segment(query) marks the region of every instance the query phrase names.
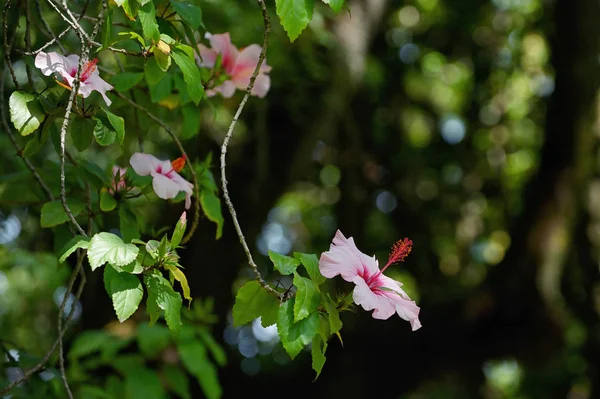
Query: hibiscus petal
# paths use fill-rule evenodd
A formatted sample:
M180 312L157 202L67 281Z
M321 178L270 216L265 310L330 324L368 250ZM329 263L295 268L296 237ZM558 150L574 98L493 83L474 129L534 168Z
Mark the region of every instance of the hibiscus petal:
M207 47L202 44L198 44L198 48L200 53L201 59L197 56L196 57L197 62L198 66L203 67L212 68L215 64L216 59L218 55L217 51L214 50Z
M92 90L98 91L101 95L108 106L112 105L111 104L111 100L106 96L105 92L114 88L112 86L102 79L96 71L87 78L86 82L81 84L80 91L85 98L90 94ZM85 86L86 92L88 89L90 93L85 95L82 90Z
M264 98L270 89L271 81L269 76L264 74L259 74L257 77L251 94L256 96L260 98Z
M245 81L245 86L247 86L249 80L255 69L259 59L262 47L256 44L252 44L242 50L237 57L232 74L232 79L241 84ZM270 71L271 67L266 64L266 59L262 63L260 72L265 73Z
M175 182L164 175L157 173L153 173L153 188L158 197L164 199L172 199L178 194L181 189L180 185Z
M238 56L238 50L231 42L229 33L217 34L211 34L207 32L205 36L210 42L212 49L216 50L217 53L221 54L222 58L222 64L228 74L232 74L235 63Z
M356 304L362 306L367 311L374 310L372 316L376 319L387 319L395 313L395 306L386 296L377 294L372 291L362 277L357 276L353 281L356 285L356 286L353 292L353 299Z
M329 251L323 253L320 258L319 265L320 270L323 276L330 278L340 275L345 281L353 281L356 276L361 276L366 279L379 271L377 260L373 257L369 257L358 250L352 238L346 239L339 229L336 233Z
M43 52L39 52L34 60L34 64L45 76L49 76L53 73L57 73L64 79L70 78L72 79L69 73L70 67L68 58L61 55L55 52L51 52L47 53ZM79 57L75 55L78 61Z
M139 153L134 153L130 159L130 163L136 173L141 176L146 176L151 174L155 172L160 165L164 162L149 154Z
M220 92L224 98L229 98L233 96L235 92L236 88L236 87L232 81L228 80L224 82L219 86L218 86L213 89L217 92Z

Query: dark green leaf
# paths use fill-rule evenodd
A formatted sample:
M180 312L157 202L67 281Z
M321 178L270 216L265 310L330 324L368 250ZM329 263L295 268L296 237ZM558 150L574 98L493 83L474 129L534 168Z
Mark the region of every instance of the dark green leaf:
M156 274L144 275L144 281L146 285L148 293L148 304L152 303L153 307L151 311L154 312L157 308L163 310L165 313L165 317L168 327L172 330L178 330L181 325L180 313L182 304L182 299L180 295L174 291L170 283L160 275Z
M112 77L111 83L116 91L123 92L129 90L139 83L143 79L144 75L142 72L120 72Z
M297 288L296 297L294 308L294 322L297 322L307 317L317 309L321 301L321 296L317 285L312 280L302 277L298 274L294 273L293 283Z
M186 106L182 108L182 115L183 113L181 132L180 137L185 140L196 136L199 132L201 124L201 114L200 110L196 107L192 106Z
M125 380L125 386L126 398L131 399L165 399L165 392L158 375L155 371L142 366L138 366L134 367L129 367L124 374Z
M219 366L224 366L227 364L227 360L226 355L224 350L209 331L203 328L202 328L197 331L208 349L211 353L214 359Z
M296 269L299 264L300 266L300 261L291 257L279 254L270 250L269 249L268 255L274 265L275 269L279 271L283 275L288 275L293 273Z
M293 360L307 344L312 341L318 330L319 324L319 319L318 312L314 312L310 316L294 324L294 307L295 297L281 304L279 309L277 322L278 332L280 338L283 346Z
M222 235L224 219L221 209L221 205L220 200L215 194L215 193L209 190L202 190L201 192L200 199L201 207L207 218L217 224L216 239L219 239Z
M74 360L98 351L107 345L114 337L101 330L87 330L77 335L69 351L68 356L70 359Z
M312 281L319 285L325 282L326 278L320 273L319 266L319 260L315 254L307 254L295 252L293 256L300 261L307 271L309 276Z
M104 48L106 48L110 46L112 39L112 8L109 7L106 14L106 18L103 24L102 29L101 41L103 49Z
M69 218L62 205L61 200L56 200L44 204L41 211L41 227L46 228L55 226L67 222ZM73 199L68 199L67 204L73 216L76 217L85 209L85 204L79 200Z
M52 120L49 118L42 123L42 127L41 131L39 135L34 135L27 143L23 151L22 156L27 158L33 155L39 151L43 147L47 140L50 134L49 131L49 126L53 126Z
M215 367L210 361L207 356L206 350L200 341L183 342L178 344L178 352L185 367L190 373L196 377L205 395L209 399L219 399L222 395L222 389L219 383L217 371Z
M171 56L181 70L188 89L188 93L195 104L198 104L204 96L204 89L201 82L200 72L194 58L193 53L190 55L187 50L188 46L179 45L174 47Z
M171 0L170 2L172 7L179 16L193 28L197 29L204 26L202 19L202 10L198 7L196 5L184 2L179 2Z
M334 12L338 13L342 8L345 2L345 0L323 0L324 3L327 4L331 7Z
M140 234L138 228L139 225L136 217L134 213L130 210L128 205L122 204L119 206L120 230L121 234L125 242L131 242L132 239L140 239Z
M325 353L327 346L327 342L324 342L320 335L315 335L312 341L311 353L312 357L312 367L316 374L315 380L318 378L324 365L326 360Z
M156 57L152 57L147 60L144 66L144 75L146 82L148 86L153 86L157 84L164 77L165 73L159 66L156 61Z
M106 212L112 211L112 210L116 208L117 204L117 202L113 196L113 195L106 191L103 191L100 195L100 207L101 211Z
M314 0L276 0L276 12L280 19L282 25L291 41L293 42L308 25L313 16L314 6Z
M162 370L162 374L164 378L169 389L183 399L192 399L190 392L189 383L188 377L184 371L180 367L170 366L163 366Z
M160 80L158 84L149 87L151 99L153 103L157 103L167 97L171 93L172 89L172 78L170 75L166 75L162 80Z
M149 326L145 324L139 324L137 332L137 339L139 348L144 355L152 358L155 357L168 346L171 340L171 333L164 325L157 325Z
M95 121L89 118L84 118L79 116L75 116L71 122L69 126L70 135L73 142L78 151L82 152L89 148L92 143L95 125Z
M111 144L115 142L116 136L116 132L105 125L101 119L95 117L92 118L95 122L93 133L97 143L102 146L106 146Z
M328 296L323 298L323 302L327 311L330 328L330 333L335 334L339 332L342 328L342 324L341 320L339 316L339 312L335 304L331 298Z
M156 19L156 11L153 2L149 1L142 6L139 10L138 13L142 27L143 34L146 41L156 43L160 40L160 34L158 26Z
M257 281L254 280L247 283L239 289L233 308L233 318L235 326L240 326L250 322L256 318L265 315L271 319L273 314L279 307L279 300L277 296L263 288Z

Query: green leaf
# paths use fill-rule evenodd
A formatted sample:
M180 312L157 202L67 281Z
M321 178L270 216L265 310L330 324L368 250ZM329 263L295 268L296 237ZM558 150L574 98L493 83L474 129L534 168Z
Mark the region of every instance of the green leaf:
M156 57L152 57L147 60L144 66L144 77L148 86L153 86L160 82L164 76L165 72L157 63Z
M233 316L234 326L238 327L248 323L258 317L265 315L269 318L272 318L272 314L279 308L279 300L277 296L263 288L257 281L253 280L241 287L237 293L235 303L233 307Z
M154 104L162 100L171 94L172 88L172 77L169 75L167 75L155 85L149 87L151 99Z
M124 140L125 134L125 124L123 118L112 113L106 109L103 109L107 117L109 122L112 126L116 133L118 142L122 145Z
M112 8L109 7L109 8L106 14L106 19L103 24L103 26L101 38L102 48L106 48L110 46L112 39Z
M112 211L112 210L116 208L117 204L117 202L113 196L113 195L106 191L103 191L100 195L100 207L101 211L106 212Z
M127 242L131 242L131 240L140 238L140 234L138 228L138 223L135 214L130 210L128 205L122 203L119 208L119 213L120 231L124 241Z
M163 366L161 373L164 378L168 388L172 391L177 395L183 399L192 399L189 386L189 381L186 373L180 367L170 366Z
M300 265L300 261L291 257L285 256L269 250L268 253L269 257L274 265L275 269L279 271L283 275L288 275L294 273L298 265Z
M282 25L285 30L286 31L291 42L293 42L308 25L313 16L314 6L314 0L276 0L276 12L280 19Z
M195 376L207 399L219 399L222 395L222 389L220 385L216 368L210 361L207 356L206 350L200 341L183 342L178 344L178 352L184 366L191 374Z
M178 220L175 228L171 238L171 246L176 249L179 245L183 237L186 230L187 221L186 217L186 213L184 212Z
M174 279L178 281L181 285L183 292L184 298L188 300L190 304L192 300L190 294L190 290L188 282L186 277L182 270L176 266L171 264L168 264L164 267L169 270Z
M145 324L139 324L137 331L137 339L139 348L144 355L151 358L155 357L169 345L171 340L171 332L164 325L159 325L149 326Z
M325 282L326 278L320 273L319 266L319 260L315 254L309 254L294 252L293 256L300 261L307 271L309 276L312 281L319 285Z
M101 119L95 117L91 119L95 120L95 126L93 132L95 138L97 143L102 146L106 146L111 144L115 142L116 136L116 132L105 125Z
M154 312L157 308L165 312L165 319L169 328L174 331L178 330L181 325L180 313L182 304L182 300L180 295L174 291L168 280L157 274L144 275L144 281L146 285L148 293L148 297L147 304L153 306L151 311ZM152 322L153 313L150 313Z
M171 59L170 54L166 54L158 48L156 47L151 51L153 52L155 61L157 66L164 72L165 72L170 68L171 64Z
M208 219L212 221L217 224L216 239L219 239L222 235L223 228L224 222L224 218L221 209L221 205L220 200L215 194L215 193L209 190L202 190L200 196L200 201L202 209Z
M136 276L126 272L105 274L105 278L110 279L107 281L105 280L105 286L110 286L110 293L113 303L113 307L117 315L119 321L122 322L126 320L136 311L143 296L143 289L140 281Z
M183 2L179 2L171 0L170 3L175 12L186 22L193 28L197 29L204 26L202 19L202 11L200 8L193 4Z
M114 340L114 337L101 330L88 330L77 334L68 354L69 359L74 360L98 351L105 347L110 341Z
M111 83L116 91L123 92L129 90L139 83L143 79L144 75L142 72L121 72L111 77Z
M188 54L187 49L183 45L174 46L171 56L181 70L188 89L188 93L193 101L197 105L204 96L204 89L201 82L200 72L193 55Z
M41 211L41 227L46 228L55 226L69 221L69 217L65 211L61 202L61 200L55 200L44 204ZM73 216L76 217L85 209L85 204L79 200L73 199L68 199L67 204Z
M87 249L89 244L89 238L82 235L77 235L70 239L62 248L59 252L59 262L62 263L73 253L80 248Z
M36 99L36 96L32 94L16 91L11 94L9 101L9 106L10 118L13 124L23 137L35 131L40 125L44 119L45 115Z
M53 125L52 119L49 118L42 123L42 127L40 135L34 135L27 143L23 151L22 156L27 158L33 155L39 151L43 147L47 140L50 134L50 126Z
M198 108L190 105L182 108L182 113L183 117L180 137L185 140L194 137L199 133L201 124L201 112L199 112Z
M88 247L88 260L93 271L107 262L116 266L125 266L135 260L140 249L132 244L125 244L122 239L114 234L106 232L102 232L93 236Z
M319 376L324 365L326 360L325 353L327 346L327 342L324 342L320 335L315 335L312 341L311 353L312 357L312 366L313 370L317 373L315 379L316 380Z
M227 360L226 355L224 350L209 331L201 327L198 332L204 343L211 353L214 359L219 366L224 366L227 364Z
M164 389L158 375L155 370L151 370L142 366L135 367L129 367L124 374L125 380L125 395L124 397L132 399L165 399L165 394Z
M346 0L323 0L324 3L329 5L335 13L339 13L344 5L345 1Z
M138 13L142 27L143 35L146 40L150 42L157 43L160 39L160 34L158 25L156 19L156 11L153 3L154 2L150 1L145 4L139 9Z
M83 159L79 160L79 165L86 171L93 176L100 180L104 186L110 186L112 182L111 180L103 170L95 164Z
M317 285L311 280L303 277L296 273L294 275L293 284L297 287L296 298L294 306L294 322L297 322L307 317L317 309L321 301L321 296Z
M333 300L327 295L327 297L323 297L323 302L325 306L326 310L328 314L328 319L330 327L330 334L337 334L341 329L343 324L339 316L339 312Z
M95 123L92 119L88 118L84 118L76 115L69 125L69 130L72 141L75 146L79 152L85 151L87 149L91 146L94 133Z
M137 40L140 44L142 47L146 47L146 44L144 38L137 33L132 31L128 31L130 32L119 32L118 35L121 36L129 36L130 39Z
M295 297L281 304L279 309L277 325L278 333L284 348L293 360L307 344L312 341L318 330L319 324L319 319L318 312L314 312L310 316L294 324L294 307Z

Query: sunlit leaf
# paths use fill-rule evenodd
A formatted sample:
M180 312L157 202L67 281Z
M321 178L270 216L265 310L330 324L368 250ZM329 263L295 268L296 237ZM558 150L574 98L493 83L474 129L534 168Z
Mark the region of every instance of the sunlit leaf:
M59 252L59 262L62 263L73 253L78 249L87 249L89 245L89 238L82 235L77 235L70 239L63 247Z
M308 24L312 18L314 9L314 0L275 0L276 12L280 19L282 25L288 35L289 39L293 42L308 25Z
M309 276L312 281L319 285L325 282L326 278L320 273L319 266L319 260L315 254L309 254L294 252L293 256L300 261L307 271Z
M168 280L157 274L149 274L144 276L144 281L146 285L148 293L147 307L151 315L151 321L155 314L156 309L163 310L168 327L172 330L178 330L181 325L180 313L182 304L182 299L180 295L174 291Z
M93 236L88 247L88 260L93 271L107 262L119 266L123 266L132 262L136 259L139 249L138 247L132 244L127 244L120 238L114 234L106 232L102 232Z
M307 317L317 309L321 301L321 296L317 285L312 280L302 277L296 273L294 273L293 285L297 287L294 308L294 323Z
M143 35L146 41L157 43L160 39L160 34L158 25L156 19L156 11L154 5L152 1L148 1L138 10L138 14L142 27Z
M269 257L274 265L275 269L279 271L283 275L288 275L293 273L296 269L299 264L300 266L300 261L291 257L279 254L270 250L268 252Z
M184 298L188 300L190 304L192 300L190 294L190 290L187 279L185 275L182 270L175 266L170 264L164 266L169 270L172 275L181 285L183 292Z
M36 96L32 94L16 91L11 94L9 101L9 108L10 118L13 124L22 136L26 136L36 130L40 125L44 119L45 115L36 99Z
M105 277L105 284L110 286L110 295L112 299L114 309L120 322L122 322L126 320L136 311L143 296L143 289L139 278L126 272L118 272L108 274L109 277ZM112 269L112 267L108 267L107 269ZM108 282L106 278L109 278Z
M312 313L309 317L303 319L294 324L294 306L295 298L292 298L282 304L279 309L277 323L278 333L283 346L286 351L293 360L307 344L311 342L318 330L319 324L319 317L317 312Z
M246 324L259 317L271 319L276 312L279 307L279 300L277 296L263 288L258 281L253 280L248 282L238 290L233 308L233 318L235 326L240 326Z

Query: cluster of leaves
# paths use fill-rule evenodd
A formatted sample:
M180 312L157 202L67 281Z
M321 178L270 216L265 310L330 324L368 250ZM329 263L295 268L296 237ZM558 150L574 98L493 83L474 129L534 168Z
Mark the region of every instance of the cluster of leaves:
M269 256L276 270L283 276L293 275L293 286L286 290L280 289L282 303L277 295L264 289L258 281L249 281L238 291L233 309L234 325L240 326L260 317L263 328L276 323L279 337L284 348L293 360L305 346L311 344L312 366L318 377L326 360L325 354L330 336L337 335L341 342L340 332L342 325L339 315L341 311L349 309L353 299L347 296L340 296L334 299L320 288L326 279L319 271L317 256L313 254L295 253L290 257L270 251ZM303 272L298 266L303 266Z
M227 361L224 349L217 343L210 331L210 325L216 321L216 317L212 314L213 301L195 301L192 309L183 313L186 323L177 334L173 334L162 324L129 326L119 334L117 330L89 330L77 336L68 354L69 364L68 374L70 381L78 386L78 397L109 399L143 397L147 399L164 399L167 392L172 393L183 399L191 398L189 374L195 378L208 399L216 399L222 396L222 389L218 381L217 368L225 366ZM98 371L109 367L117 371L102 381L97 381ZM173 365L175 357L181 361L182 368Z
M107 232L101 232L90 237L76 236L67 243L61 254L59 261L64 262L66 258L80 248L87 249L87 257L92 271L108 263L104 270L104 280L105 288L112 300L114 309L120 322L127 320L137 309L144 295L142 283L137 275L142 275L147 292L146 310L150 318L150 324L155 323L163 310L167 324L171 330L178 330L181 325L180 315L182 303L181 295L172 288L175 279L181 284L184 297L191 302L190 287L178 261L179 257L176 252L185 231L186 221L180 218L170 240L165 234L160 242L156 240L143 241L133 238L130 243L126 243L117 235ZM169 273L170 281L163 277L163 272Z

